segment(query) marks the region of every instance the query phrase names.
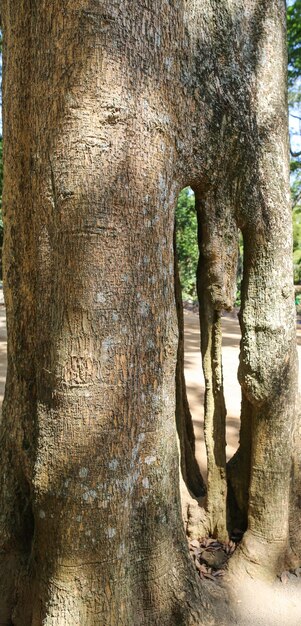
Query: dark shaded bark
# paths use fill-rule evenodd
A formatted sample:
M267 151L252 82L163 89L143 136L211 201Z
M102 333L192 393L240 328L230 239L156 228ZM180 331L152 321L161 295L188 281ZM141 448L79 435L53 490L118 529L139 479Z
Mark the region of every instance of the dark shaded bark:
M248 513L251 460L252 430L252 415L253 411L252 406L243 395L241 407L241 421L239 447L234 455L227 464L228 498L229 521L231 529L238 529L245 531L247 527Z

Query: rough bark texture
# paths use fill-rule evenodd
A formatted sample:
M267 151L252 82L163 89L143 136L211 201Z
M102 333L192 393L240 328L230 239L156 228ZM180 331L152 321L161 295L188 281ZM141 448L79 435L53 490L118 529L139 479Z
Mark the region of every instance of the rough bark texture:
M222 336L220 315L222 309L231 307L233 303L236 279L237 251L237 229L231 205L227 205L227 191L221 181L219 181L220 188L208 191L198 192L196 200L198 215L198 234L200 254L197 273L197 286L200 316L201 346L205 384L204 431L207 455L208 475L208 512L211 534L223 541L228 540L227 521L226 435L226 409L223 391L222 365L221 354Z
M176 403L175 379L178 344L178 324L175 300L173 238L175 200L182 187L191 184L200 198L202 268L200 272L204 361L208 359L207 414L219 424L224 418L218 332L218 311L229 303L236 253L236 228L241 227L245 244L244 295L240 379L246 400L252 407L253 438L250 465L248 528L241 552L236 559L247 567L256 560L260 570L267 562L274 571L287 546L291 439L295 372L294 325L290 255L290 227L284 37L285 9L283 0L132 1L59 0L1 0L4 39L4 203L5 235L4 267L8 328L8 374L1 428L0 579L0 626L116 626L234 623L210 590L200 584L190 562L181 521L175 415ZM211 525L225 534L225 457L220 446L215 459L211 441L216 427L208 422L208 447L212 458Z
M292 475L290 499L290 517L289 521L290 531L290 550L288 556L288 566L295 567L300 566L301 560L301 483L301 457L300 453L301 447L301 397L299 392L296 399L295 423L293 441L293 452Z

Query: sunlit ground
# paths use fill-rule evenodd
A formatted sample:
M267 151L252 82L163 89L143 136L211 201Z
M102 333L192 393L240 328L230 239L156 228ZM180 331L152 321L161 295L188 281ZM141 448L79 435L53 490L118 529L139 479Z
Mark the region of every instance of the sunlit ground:
M199 319L196 313L184 311L185 329L185 375L189 402L193 418L197 444L197 456L202 472L206 473L206 458L203 431L203 415L204 381L201 362L199 331ZM227 459L231 458L238 446L240 406L241 398L240 386L237 380L237 371L239 354L240 328L235 314L222 317L223 337L223 367L224 387L227 411ZM299 388L301 377L301 328L298 328L297 333L299 364Z

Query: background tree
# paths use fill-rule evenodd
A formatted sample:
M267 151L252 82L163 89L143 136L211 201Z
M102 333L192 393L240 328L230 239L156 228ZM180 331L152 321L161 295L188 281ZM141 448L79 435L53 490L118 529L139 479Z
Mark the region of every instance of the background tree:
M197 239L197 218L195 206L195 196L191 188L186 188L181 191L177 202L176 215L176 244L179 263L180 280L182 287L182 296L184 300L196 301L196 271L199 254Z
M291 103L294 102L293 96L294 92L296 100L299 101L297 95L300 91L299 86L297 82L301 74L301 4L300 0L295 0L291 2L287 8L287 26L288 48L288 59L289 63L288 72L288 78L290 90Z
M301 4L300 0L296 0L287 7L288 58L288 72L289 100L290 110L294 120L299 120L300 126L301 115L300 111L301 95L300 74L301 76ZM298 148L296 150L291 144L291 187L294 229L293 248L294 270L294 277L295 283L301 282L301 220L300 216L301 206L301 161L300 159L301 153Z
M198 259L197 238L197 223L194 196L189 188L181 191L178 201L176 213L177 225L177 243L180 277L183 293L183 300L188 301L197 301L195 277ZM292 116L296 119L300 116L299 110L301 97L300 75L301 71L301 0L294 0L287 8L288 69L289 103ZM291 168L291 186L294 232L293 243L294 276L296 284L301 281L301 170L301 164L300 155L292 149L290 168ZM238 281L237 304L240 305L240 271ZM241 240L239 248L242 248Z

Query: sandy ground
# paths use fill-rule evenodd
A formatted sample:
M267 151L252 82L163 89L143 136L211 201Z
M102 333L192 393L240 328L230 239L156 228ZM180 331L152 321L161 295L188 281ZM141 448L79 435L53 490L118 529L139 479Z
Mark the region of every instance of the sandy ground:
M204 389L204 380L201 363L198 314L184 311L185 333L185 376L190 407L192 413L196 438L196 448L198 461L202 471L206 473L206 457L203 433L203 411ZM240 405L241 399L240 386L237 380L237 373L239 353L240 331L236 315L232 314L222 318L223 338L223 346L222 350L223 366L224 388L227 411L227 423L226 432L227 446L226 450L227 459L231 458L238 446ZM299 389L301 378L301 325L297 332L297 336L299 363Z
M279 581L273 585L247 579L236 580L234 584L234 595L233 602L236 607L238 626L301 626L301 579L295 577L285 585ZM204 384L199 347L199 337L198 318L197 314L185 311L184 315L185 325L185 375L189 401L194 423L196 438L196 448L197 456L203 475L206 473L206 462L205 447L203 435L203 408ZM232 456L238 445L240 405L240 388L237 378L237 372L239 351L240 331L236 316L222 317L223 337L223 366L225 395L227 410L227 459ZM299 390L301 378L301 326L297 331L297 336L299 363Z
M260 582L237 580L234 587L234 602L238 617L237 626L301 626L301 579L296 578L294 582L289 582L285 585L279 582L272 587ZM203 435L203 407L204 385L199 347L199 337L198 318L197 314L185 311L185 374L190 406L193 415L197 444L197 457L204 475L206 471L206 459ZM223 332L223 359L225 395L228 414L227 419L227 454L228 458L232 456L238 446L240 402L240 389L237 379L237 373L240 333L236 316L222 318ZM0 402L3 398L6 370L6 328L5 309L1 302L0 292ZM299 360L299 383L301 378L301 327L297 333Z

